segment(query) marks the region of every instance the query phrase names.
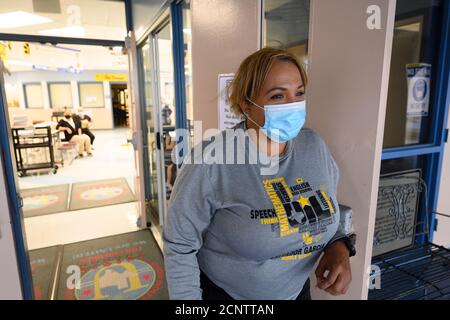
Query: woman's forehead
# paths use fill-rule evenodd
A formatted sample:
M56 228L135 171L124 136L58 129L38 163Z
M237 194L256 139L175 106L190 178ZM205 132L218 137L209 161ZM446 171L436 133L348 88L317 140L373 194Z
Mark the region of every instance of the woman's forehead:
M299 70L296 65L290 62L280 61L275 61L268 74L265 82L263 88L270 89L269 87L277 86L288 87L296 87L303 85L302 77Z

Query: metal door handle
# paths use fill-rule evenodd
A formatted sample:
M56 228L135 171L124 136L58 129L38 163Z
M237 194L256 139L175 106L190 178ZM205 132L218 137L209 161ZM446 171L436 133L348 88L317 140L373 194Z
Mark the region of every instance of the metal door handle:
M158 150L161 150L161 137L160 132L157 132L156 135L156 145Z

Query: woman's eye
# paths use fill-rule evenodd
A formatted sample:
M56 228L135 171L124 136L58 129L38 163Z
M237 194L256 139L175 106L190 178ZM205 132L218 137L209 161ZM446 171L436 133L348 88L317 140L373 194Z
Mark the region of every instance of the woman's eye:
M298 91L297 96L302 96L306 93L302 92L299 92Z
M272 96L271 99L274 100L282 99L283 97L283 95L279 94Z

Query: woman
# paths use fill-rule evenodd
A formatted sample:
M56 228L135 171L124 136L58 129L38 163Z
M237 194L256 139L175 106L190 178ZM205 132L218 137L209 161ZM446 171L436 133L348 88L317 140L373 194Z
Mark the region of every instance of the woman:
M92 156L91 145L89 137L86 135L82 134L81 123L79 117L73 117L71 109L65 109L64 114L64 118L59 120L56 129L64 133L64 137L61 141L76 143L79 157L83 157L84 155L83 153L85 150L88 156Z
M309 276L316 262L320 259L316 273L318 287L333 295L345 294L351 281L348 245L342 240L345 236L339 226L339 209L336 198L338 178L338 168L323 140L311 129L302 128L306 117L305 93L307 78L304 70L293 55L280 49L265 48L247 57L240 66L231 85L230 104L236 113L244 115L245 119L232 130L243 131L250 139L248 150L256 150L257 156L277 159L278 170L268 175L262 173L260 164L216 164L203 157L204 163L183 163L172 192L168 215L163 234L166 275L171 299L279 299L300 300L309 299ZM223 132L210 142L195 147L204 150L203 156L220 141L228 139ZM247 145L237 142L235 152L239 154Z

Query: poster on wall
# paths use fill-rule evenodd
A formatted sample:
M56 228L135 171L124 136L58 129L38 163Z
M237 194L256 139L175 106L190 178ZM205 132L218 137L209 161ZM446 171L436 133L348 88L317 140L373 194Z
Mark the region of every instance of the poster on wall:
M231 109L228 100L228 89L234 77L234 74L219 74L218 79L218 87L219 97L218 106L219 124L218 129L223 130L234 127L234 126L242 121L242 117L235 114Z
M373 256L377 256L391 251L412 245L414 242L417 214L421 188L420 182L421 170L415 170L413 171L404 171L381 176L379 186L377 207L374 236L373 241Z
M407 102L407 116L428 116L429 108L430 93L431 65L424 63L417 63L413 64L406 64L407 78L408 95Z

